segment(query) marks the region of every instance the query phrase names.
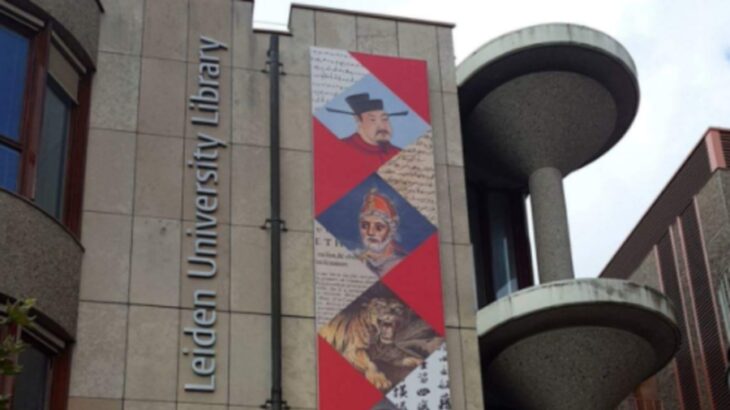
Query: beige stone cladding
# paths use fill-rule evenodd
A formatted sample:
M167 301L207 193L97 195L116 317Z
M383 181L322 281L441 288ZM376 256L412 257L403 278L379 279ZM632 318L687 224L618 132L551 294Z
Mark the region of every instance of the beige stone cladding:
M269 233L259 228L269 216L269 96L266 63L269 35L252 31L252 3L238 0L105 0L91 110L82 242L87 250L83 260L78 335L72 366L70 409L254 409L264 403L270 395L270 324ZM281 78L281 133L282 215L289 230L283 234L283 371L284 399L295 409L317 408L312 245L312 156L308 49L314 45L427 60L435 148L444 299L454 409L477 410L483 407L474 317L476 311L472 250L469 237L451 27L300 7L293 7L290 22L292 35L281 37L281 59L286 75ZM225 142L226 147L217 146L216 273L213 278L190 278L188 256L195 254L196 200L196 170L188 165L199 146L200 131ZM193 338L183 330L194 325L195 289L215 292L215 392L186 392L184 384L204 381L191 371ZM215 128L192 123L197 111L189 107L189 97L198 91L201 35L228 45L208 53L219 57L219 121Z

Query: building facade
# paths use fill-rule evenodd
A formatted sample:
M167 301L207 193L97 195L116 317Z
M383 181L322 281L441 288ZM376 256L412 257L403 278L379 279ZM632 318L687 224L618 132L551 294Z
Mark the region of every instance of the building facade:
M0 70L28 67L24 83L2 103L22 101L14 113L15 122L0 135L0 267L0 294L5 299L37 297L37 331L26 336L33 348L20 359L31 371L3 388L16 393L15 408L92 410L251 409L264 405L271 395L271 370L269 232L262 228L269 216L269 87L267 63L270 35L252 30L252 2L235 0L25 1L0 2L3 55L12 55ZM281 81L281 213L287 229L282 235L282 358L283 398L294 409L317 409L316 344L313 267L312 152L309 48L315 46L426 60L428 69L428 87L435 159L441 267L452 409L483 409L475 320L477 310L451 29L447 24L295 6L290 15L290 34L280 39ZM201 206L209 207L208 220L215 220L215 240L207 243L217 271L213 277L192 277L189 271L213 266L192 266L189 258L201 249L195 234ZM206 155L217 171L217 183L202 186L192 165ZM45 140L64 141L61 158L51 162L43 150ZM218 92L214 108L200 109L203 86L213 86ZM21 389L33 385L35 401L22 402ZM217 201L201 205L199 192L207 189ZM214 127L194 120L208 114L217 116ZM213 352L195 351L210 341L214 330ZM57 178L48 189L42 180L45 175ZM57 111L67 114L51 124ZM57 138L53 131L68 130ZM200 139L201 132L215 139Z
M286 34L277 35L278 53L270 34L252 29L254 2L239 0L1 0L0 7L0 235L0 302L36 297L36 326L21 333L30 348L18 358L26 369L17 379L0 378L0 391L14 394L13 408L55 410L239 410L259 408L280 393L288 406L300 410L321 408L318 385L316 270L317 237L313 108L316 102L312 56L333 49L425 62L426 117L433 147L434 215L440 271L450 396L440 409L467 410L517 408L515 397L541 403L547 396L562 409L592 400L596 409L631 390L623 377L645 357L672 357L676 336L673 312L658 288L678 307L676 317L684 342L672 362L621 405L628 408L722 409L730 404L724 378L730 323L730 290L725 251L730 222L725 188L729 132L711 129L603 272L602 277L634 281L573 281L561 178L601 155L620 139L636 112L638 85L632 58L613 38L581 26L548 25L513 33L484 46L457 69L453 56L452 24L293 5ZM526 194L540 195L538 261L543 285L534 286L525 208ZM560 294L527 314L534 323L496 313L505 304L519 314L521 296ZM499 383L517 374L512 358L549 357L545 363L529 362L525 376L542 377L541 383L519 380L506 388ZM564 363L549 358L573 356L573 344L559 342L568 337L606 355ZM581 385L608 362L619 387ZM521 337L549 347L546 355L520 354ZM395 204L372 192L370 208L393 215ZM627 329L603 305L615 305L634 319ZM272 171L272 133L279 134L279 172ZM603 339L636 348L621 360ZM278 87L272 87L272 61L281 63ZM477 310L484 312L484 333L477 336ZM280 246L271 247L271 238L282 223ZM272 324L280 323L281 341L272 336ZM544 376L554 369L568 370L559 376ZM515 356L497 358L517 345ZM274 215L272 201L280 204L281 216ZM280 270L270 255L280 252ZM279 377L284 391L271 387ZM646 360L645 370L662 360ZM579 134L583 141L561 140ZM281 197L270 194L276 184Z
M600 275L607 278L624 278L661 289L672 300L677 311L683 338L683 343L673 361L657 375L643 384L636 392L634 401L653 403L663 409L721 409L730 405L730 394L726 380L727 353L730 324L728 289L728 191L728 151L730 135L725 129L710 128L630 234Z

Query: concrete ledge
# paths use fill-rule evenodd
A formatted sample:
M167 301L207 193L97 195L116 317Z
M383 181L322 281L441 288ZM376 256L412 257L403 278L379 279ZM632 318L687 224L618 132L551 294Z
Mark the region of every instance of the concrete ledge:
M28 201L10 192L0 189L0 297L23 298L31 297L37 299L38 323L68 340L75 336L78 302L81 262L84 249L72 234L57 221Z
M477 331L481 335L509 322L544 311L586 305L602 304L606 303L624 305L628 308L633 308L652 311L664 317L671 322L676 322L674 310L671 301L658 291L649 287L622 280L612 279L571 279L552 282L544 285L534 286L512 294L493 303L478 312L477 321Z
M467 57L457 68L457 83L462 84L480 71L482 67L500 58L531 48L565 44L592 49L611 55L621 62L636 76L637 72L633 60L628 52L621 44L605 33L583 26L571 24L563 24L556 23L528 27L505 34L485 44Z
M477 315L477 330L479 337L489 341L487 348L482 351L482 360L488 360L516 340L538 332L575 326L598 326L618 328L634 332L656 345L658 361L671 358L681 342L681 334L676 324L674 309L669 299L653 288L621 280L609 279L581 279L558 281L526 289L499 300L480 310Z
M465 153L486 178L504 179L510 188L523 187L529 175L540 167L551 166L560 170L564 176L596 159L618 142L632 123L638 109L639 89L635 65L625 48L610 36L586 27L567 24L547 24L527 28L507 34L487 43L457 66L458 93L463 126ZM481 159L486 157L494 163L483 164Z
M659 292L651 288L619 280L587 279L558 281L524 290L497 301L479 311L477 319L482 368L486 370L485 385L498 387L503 392L511 392L510 396L524 409L612 409L642 381L664 367L671 359L681 343L681 336L671 302Z

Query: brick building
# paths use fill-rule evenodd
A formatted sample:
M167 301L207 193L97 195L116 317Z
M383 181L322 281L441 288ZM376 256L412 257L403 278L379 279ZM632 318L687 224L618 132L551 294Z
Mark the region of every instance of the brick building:
M727 154L730 140L727 130L710 127L601 273L602 277L627 279L661 289L673 302L678 312L684 342L672 363L643 385L635 394L637 401L654 402L663 409L721 409L730 405L730 395L725 376L730 325L727 240L728 234Z

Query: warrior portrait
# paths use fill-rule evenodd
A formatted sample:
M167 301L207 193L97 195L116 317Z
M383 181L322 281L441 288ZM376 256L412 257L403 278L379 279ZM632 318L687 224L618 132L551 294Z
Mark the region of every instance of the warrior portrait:
M362 248L355 254L362 261L378 276L382 276L404 258L405 252L398 242L398 234L399 218L396 208L388 198L373 188L366 195L359 213L359 229Z

